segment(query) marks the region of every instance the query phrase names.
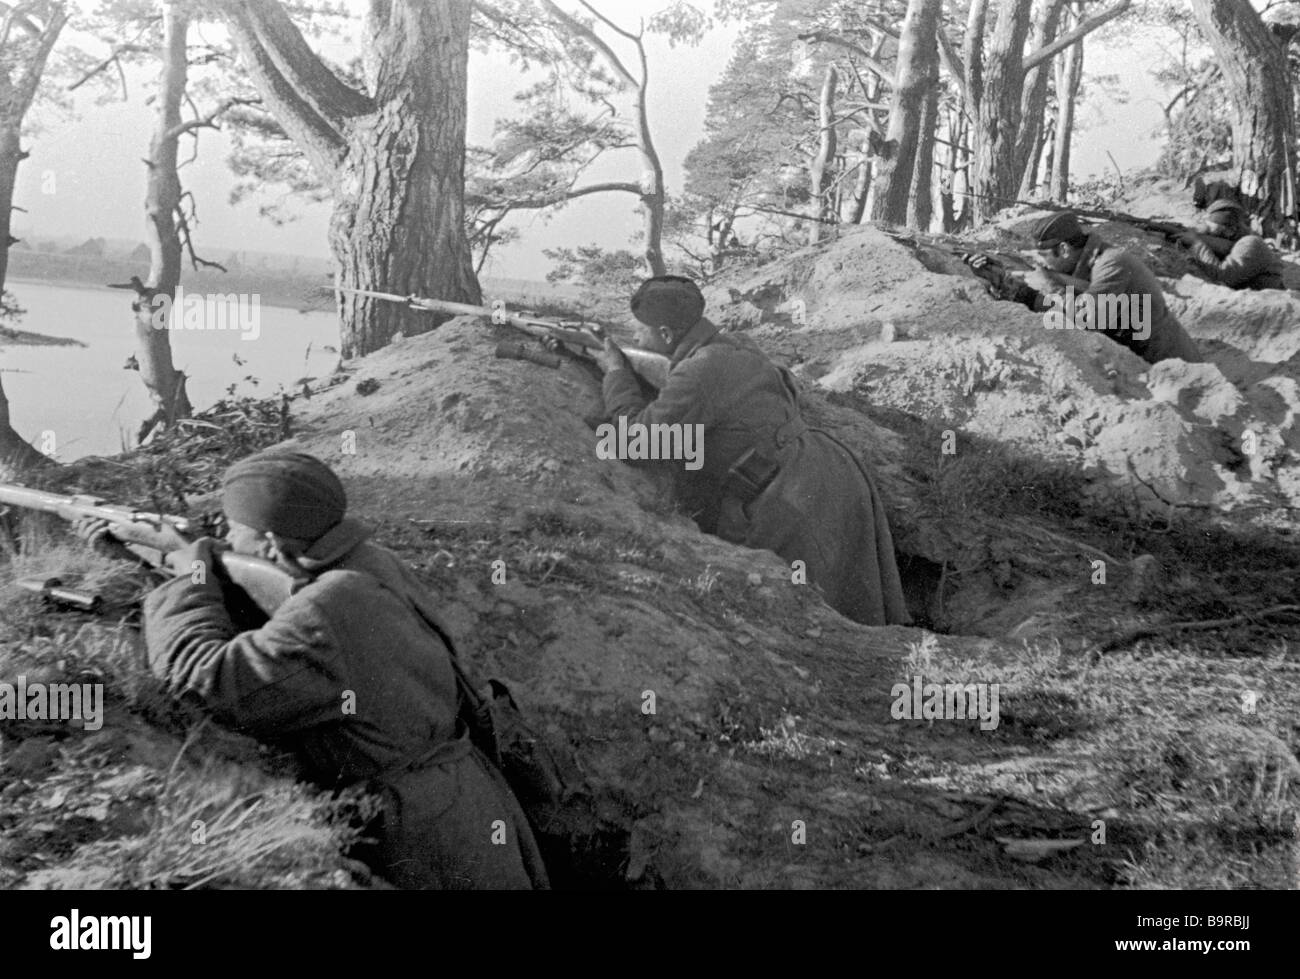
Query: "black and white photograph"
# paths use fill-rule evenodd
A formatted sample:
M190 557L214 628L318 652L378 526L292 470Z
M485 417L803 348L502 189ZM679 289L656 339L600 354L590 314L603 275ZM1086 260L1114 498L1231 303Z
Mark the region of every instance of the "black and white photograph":
M734 894L687 906L617 891L781 892L781 909L824 909L890 936L928 941L918 916L987 915L1012 907L1024 947L1107 962L1164 951L1238 968L1269 943L1253 900L1300 887L1300 0L0 0L0 883L15 946L86 963L181 962L194 907L223 921L300 914L321 937L363 921L407 921L387 950L420 949L438 909L475 908L428 892L549 890L567 895L492 898L496 918L545 914L674 916L740 911ZM1044 929L1053 911L1090 925L1066 942Z

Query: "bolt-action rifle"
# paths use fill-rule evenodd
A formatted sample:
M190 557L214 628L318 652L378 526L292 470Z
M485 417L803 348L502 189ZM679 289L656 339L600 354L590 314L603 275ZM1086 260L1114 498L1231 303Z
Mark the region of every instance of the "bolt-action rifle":
M1175 239L1192 229L1174 221L1164 221L1132 215L1121 211L1106 209L1090 209L1044 201L1030 201L969 193L960 196L976 197L993 200L1004 206L1022 206L1040 210L1071 212L1081 218L1097 222L1125 223L1141 229L1164 235L1166 238Z
M165 573L177 573L167 562L167 555L184 548L193 532L191 522L184 518L141 511L86 495L63 495L11 484L0 484L0 504L53 514L67 521L75 521L89 517L107 521L109 535L150 566ZM244 591L257 606L270 616L289 597L294 579L283 569L268 561L226 550L217 550L217 561L224 576ZM57 602L78 606L89 606L89 600L82 603L76 595L46 581L39 590L28 583L22 586ZM180 573L191 573L191 569L183 568Z
M923 247L941 251L959 258L964 259L969 255L985 254L997 260L1000 265L1011 270L1026 271L1031 268L1030 263L1017 252L1004 249L991 249L957 242L926 233L888 229L882 229L885 234L902 244L913 249Z
M590 360L590 352L604 347L604 341L578 323L527 316L510 312L501 300L493 301L491 306L479 306L412 295L408 296L339 286L339 291L402 304L416 310L457 315L488 317L494 324L510 326L539 340L552 338L575 350L579 356ZM637 348L620 347L637 374L657 389L662 389L667 379L669 360L663 355ZM501 343L496 350L497 357L526 360L546 366L558 367L561 361L558 356L540 351L531 351L519 344Z

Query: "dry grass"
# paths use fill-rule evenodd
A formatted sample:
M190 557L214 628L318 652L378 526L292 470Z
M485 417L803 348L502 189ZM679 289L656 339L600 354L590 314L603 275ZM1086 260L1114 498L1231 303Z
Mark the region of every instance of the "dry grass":
M192 711L177 705L148 670L138 630L131 625L135 605L153 581L132 563L99 555L69 536L62 522L40 515L10 516L0 544L0 681L100 683L104 689L103 728L87 732L77 721L7 720L0 724L0 887L286 888L351 886L368 875L341 854L357 835L352 826L372 813L373 804L355 795L339 800L316 794L280 774L253 742L200 722ZM67 588L100 594L108 612L101 616L54 610L15 583L21 578L58 576ZM114 484L124 500L139 504L150 476L129 473ZM182 478L202 488L214 467L198 461ZM92 462L84 469L102 483L121 471ZM234 454L246 448L236 437L226 447Z
M341 851L358 838L353 824L374 814L374 800L354 793L336 801L286 781L257 778L244 767L208 760L189 772L169 771L158 792L145 833L89 845L75 855L76 863L101 869L111 887L154 889L352 887L354 879L338 858Z
M1119 883L1136 887L1296 887L1297 821L1300 817L1300 734L1293 722L1300 710L1300 665L1288 657L1208 658L1195 649L1149 648L1096 661L1064 651L1059 643L1025 644L1020 654L1004 663L975 662L946 655L937 636L916 645L907 665L935 683L989 681L1001 684L1002 735L1030 739L1047 731L1053 754L1015 778L1014 791L1035 802L1101 818L1124 827L1111 858L1120 866ZM967 791L1006 790L978 770L945 774Z

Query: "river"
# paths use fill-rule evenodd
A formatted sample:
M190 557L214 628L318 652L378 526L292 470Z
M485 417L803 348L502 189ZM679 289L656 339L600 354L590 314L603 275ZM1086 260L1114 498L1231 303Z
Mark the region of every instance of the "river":
M27 313L19 321L6 324L19 330L80 340L87 346L0 345L0 370L10 405L11 423L18 433L40 447L43 433L54 432L55 458L64 463L86 455L111 455L132 444L138 426L151 412L151 402L137 371L123 369L137 346L126 292L10 280L7 287ZM174 361L188 376L188 392L196 411L214 404L234 384L236 394L274 395L281 386L296 391L295 382L302 377L326 378L337 362L337 355L323 348L338 345L337 317L331 312L300 313L290 308L259 306L257 336L234 329L174 330L171 335Z

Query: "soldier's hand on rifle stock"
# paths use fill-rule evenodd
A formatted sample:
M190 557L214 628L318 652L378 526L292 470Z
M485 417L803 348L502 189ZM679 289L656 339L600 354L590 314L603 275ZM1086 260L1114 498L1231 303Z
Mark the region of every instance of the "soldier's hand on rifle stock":
M120 541L112 535L110 521L101 518L88 516L79 518L73 522L72 527L75 534L86 542L96 553L113 558L134 557L133 553Z
M202 562L205 580L215 577L218 572L217 552L222 546L221 542L211 537L202 537L189 543L184 547L167 554L164 559L165 569L178 576L194 575L196 568L196 562Z
M591 331L596 337L604 340L604 348L599 352L593 355L596 362L605 373L621 369L631 369L631 364L616 343L598 326L592 326Z
M992 297L1000 299L1007 298L1006 293L1007 287L1012 285L1001 262L987 254L979 253L963 253L962 258L965 263L970 266L977 276L985 280L987 284L987 290Z

